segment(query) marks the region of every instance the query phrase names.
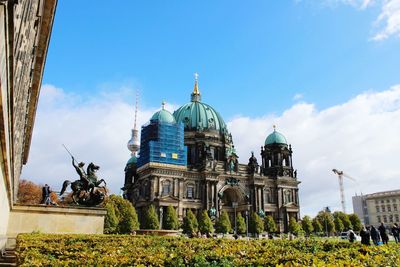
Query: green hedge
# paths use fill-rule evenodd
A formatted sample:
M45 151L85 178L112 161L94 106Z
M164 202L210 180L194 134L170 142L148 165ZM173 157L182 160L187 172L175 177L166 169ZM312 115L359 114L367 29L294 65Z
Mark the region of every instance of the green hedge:
M252 266L380 266L400 266L400 244L391 244L387 246L365 247L358 243L352 244L348 242L316 240L312 239L291 241L287 240L255 240L197 239L116 235L60 235L24 234L17 237L17 248L18 264L22 266L118 266Z

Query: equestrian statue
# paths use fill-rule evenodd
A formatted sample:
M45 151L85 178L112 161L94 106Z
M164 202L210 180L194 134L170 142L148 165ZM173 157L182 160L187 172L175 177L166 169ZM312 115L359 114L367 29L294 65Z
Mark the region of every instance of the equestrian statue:
M107 193L106 182L102 179L99 180L96 174L100 167L91 162L88 166L85 172L84 167L85 163L81 162L77 163L74 157L64 145L64 147L71 156L72 160L72 164L78 174L80 179L73 182L68 180L64 181L60 195L62 196L70 184L72 190L72 194L71 196L74 203L78 205L91 206L97 206L103 202Z

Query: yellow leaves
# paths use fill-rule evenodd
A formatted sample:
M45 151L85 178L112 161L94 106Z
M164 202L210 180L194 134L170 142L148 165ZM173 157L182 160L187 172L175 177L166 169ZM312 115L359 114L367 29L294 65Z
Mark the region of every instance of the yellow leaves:
M133 266L270 266L391 266L400 266L400 246L392 243L388 246L367 247L347 242L312 240L256 240L196 239L118 235L58 235L31 234L17 236L17 254L21 266Z

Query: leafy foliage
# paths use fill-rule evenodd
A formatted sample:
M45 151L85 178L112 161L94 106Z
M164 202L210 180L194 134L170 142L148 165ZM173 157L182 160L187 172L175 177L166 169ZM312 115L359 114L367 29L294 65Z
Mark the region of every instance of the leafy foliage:
M228 215L226 211L222 211L222 212L220 216L217 221L216 226L216 232L219 233L225 234L231 231L232 229L231 223Z
M312 224L314 233L319 233L323 232L323 227L319 221L318 218L314 218L312 221Z
M272 216L270 215L269 215L265 217L264 222L264 228L266 232L271 233L275 232L277 231L277 227L275 222Z
M183 233L189 235L189 236L193 236L198 230L198 222L195 216L191 210L189 209L186 214L186 215L183 220L183 226L182 224Z
M335 217L334 220L335 225L335 229L338 233L342 232L345 228L342 221L339 217Z
M289 232L290 232L296 235L302 230L301 225L299 222L298 223L294 217L291 217L289 221Z
M357 214L350 214L349 216L349 220L350 220L353 227L353 230L356 231L361 231L362 227L362 225L361 221L358 216Z
M116 233L116 231L119 221L115 213L115 207L112 202L108 202L105 204L105 208L107 212L107 213L105 217L104 224L104 233L107 234Z
M323 231L328 231L328 234L335 232L335 228L334 219L331 213L326 211L320 211L316 217L323 228Z
M364 246L359 243L353 243L341 241L308 239L304 240L249 240L207 239L198 239L121 235L62 235L22 234L17 237L17 245L16 252L19 266L173 266L400 266L400 245L395 243L383 246Z
M163 229L170 230L175 230L179 229L179 223L175 208L170 205L170 206L167 207L166 212L163 218Z
M250 217L249 224L249 232L257 235L263 232L264 228L264 223L262 219L260 217L256 212L252 212Z
M310 217L308 216L304 216L301 223L303 231L304 231L307 236L309 236L313 231L314 230L312 222Z
M333 213L334 218L340 218L340 219L342 222L343 226L343 230L347 230L345 231L352 229L353 227L348 215L343 212L339 211ZM336 231L341 232L337 228Z
M240 212L237 215L237 219L236 217L237 223L237 233L240 234L245 234L246 232L246 223L244 218Z
M154 206L152 205L150 205L145 212L144 219L144 224L142 229L154 230L158 230L160 228L160 224L159 219Z
M112 195L107 199L106 204L107 214L105 220L105 233L113 233L126 234L130 233L135 230L139 229L140 225L139 224L138 217L136 211L132 205L128 200L124 199L120 196Z
M202 234L211 234L214 230L213 224L206 210L203 210L200 215L198 223L199 223L199 230L201 233Z

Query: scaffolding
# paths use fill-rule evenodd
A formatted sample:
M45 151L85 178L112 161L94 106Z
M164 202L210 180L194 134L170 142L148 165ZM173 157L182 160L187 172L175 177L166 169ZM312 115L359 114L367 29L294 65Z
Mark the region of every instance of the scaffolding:
M168 123L156 121L153 121L143 126L141 134L140 157L138 159L138 168L148 163L153 162L176 165L183 166L187 166L187 148L184 144L184 127L182 123Z

